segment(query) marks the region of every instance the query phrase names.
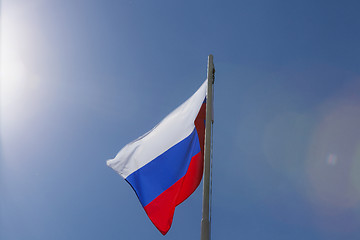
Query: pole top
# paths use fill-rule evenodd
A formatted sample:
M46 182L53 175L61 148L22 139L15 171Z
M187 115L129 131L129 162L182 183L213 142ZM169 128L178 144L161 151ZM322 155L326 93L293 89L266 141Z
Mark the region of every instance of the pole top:
M213 85L214 83L215 73L215 69L213 61L213 56L214 55L210 54L208 56L208 71L210 71L209 74L211 74L212 80Z

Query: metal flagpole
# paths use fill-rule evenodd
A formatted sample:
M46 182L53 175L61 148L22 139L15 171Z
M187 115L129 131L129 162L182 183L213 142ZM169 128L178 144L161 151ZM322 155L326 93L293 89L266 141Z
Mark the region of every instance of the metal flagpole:
M208 70L207 75L208 83L206 105L206 119L205 134L204 165L203 188L203 204L201 226L201 240L210 240L210 205L209 197L210 189L210 167L211 145L211 129L213 113L212 114L213 108L212 106L213 102L213 95L214 73L215 71L213 61L213 56L210 54L208 57Z

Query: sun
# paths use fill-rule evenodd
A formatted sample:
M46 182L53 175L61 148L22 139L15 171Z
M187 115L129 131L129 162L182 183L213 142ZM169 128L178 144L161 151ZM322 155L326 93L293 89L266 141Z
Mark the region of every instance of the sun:
M21 60L15 56L8 54L4 53L1 57L1 102L3 108L7 108L11 106L11 104L15 102L21 95L25 82L26 74L26 70L25 66ZM6 51L1 50L5 53ZM9 49L9 46L6 47ZM1 48L4 49L6 48Z
M1 16L1 25L0 56L0 84L1 108L2 112L9 108L21 97L24 86L26 82L27 72L26 67L22 58L21 51L21 42L24 38L21 34L22 25L8 12L3 9Z

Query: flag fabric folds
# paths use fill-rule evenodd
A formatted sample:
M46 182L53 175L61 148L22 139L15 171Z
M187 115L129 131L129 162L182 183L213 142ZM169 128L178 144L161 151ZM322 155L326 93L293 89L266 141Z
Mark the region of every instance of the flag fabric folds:
M207 79L198 90L185 102L173 111L151 130L145 134L121 149L114 159L108 160L107 164L122 176L131 186L135 192L149 218L161 233L165 235L170 228L172 223L175 207L181 203L192 194L200 183L203 172L206 102Z

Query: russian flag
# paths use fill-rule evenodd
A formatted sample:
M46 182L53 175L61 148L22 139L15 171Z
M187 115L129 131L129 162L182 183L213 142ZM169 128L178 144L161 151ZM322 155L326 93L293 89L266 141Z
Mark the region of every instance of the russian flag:
M132 187L150 219L160 232L164 235L169 231L172 223L175 207L181 203L192 194L200 183L203 172L206 102L207 79L198 90L185 102L173 111L151 130L145 134L121 149L114 159L108 160L107 164L122 176Z

